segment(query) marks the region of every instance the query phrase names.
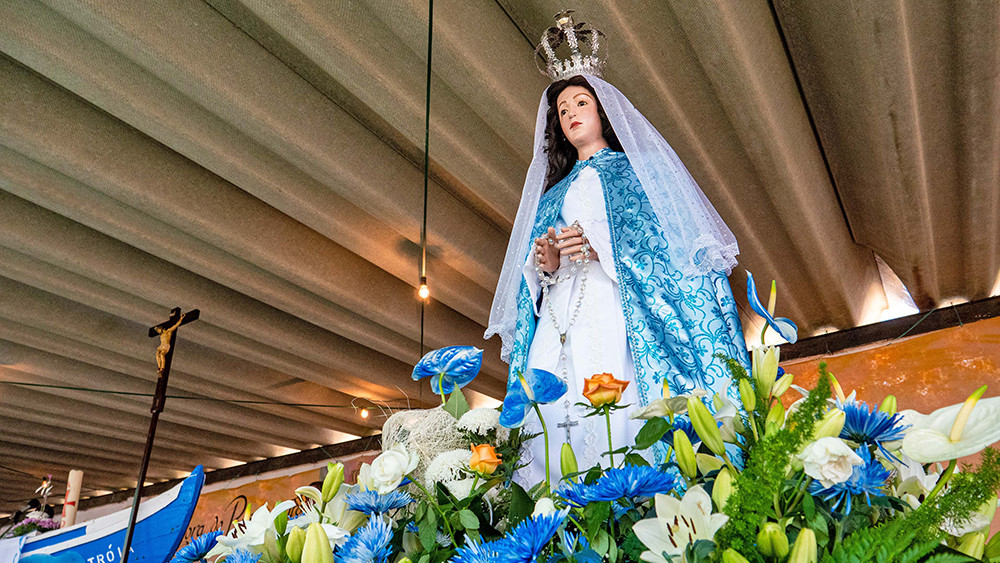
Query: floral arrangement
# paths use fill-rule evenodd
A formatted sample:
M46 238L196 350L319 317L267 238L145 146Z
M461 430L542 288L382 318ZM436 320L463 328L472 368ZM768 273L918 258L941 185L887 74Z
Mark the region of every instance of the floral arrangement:
M575 563L916 562L1000 561L1000 534L988 537L1000 486L1000 453L987 446L1000 440L1000 397L984 399L985 387L974 392L965 403L942 408L928 415L898 409L892 396L875 407L847 394L822 363L816 387L802 390L779 366L779 348L760 345L753 350L750 370L728 358L732 384L723 392L670 396L665 385L663 397L630 414L646 422L631 445L608 444L607 467L577 468L573 450L565 444L559 461L563 476L561 482L544 481L526 489L513 481L521 443L528 438L517 430L529 415L542 416L537 406L560 399L567 389L552 373L532 369L511 382L502 411L468 408L460 390L478 373L482 352L470 347L452 347L428 353L414 369L414 378L430 377L432 387L469 441L469 448L442 452L418 476L416 455L401 444L389 444L352 485L344 484L343 465L330 464L321 490L304 486L295 493L308 510L292 522L285 513L294 500L260 508L227 535L220 535L209 553L187 555L183 562L218 554L231 563ZM602 373L586 380L584 398L595 417L619 408L625 382ZM774 316L775 287L767 308L758 301L752 275L748 277L748 297L754 310L788 341L794 341L796 328L790 320ZM958 468L958 458L982 452L979 466ZM781 401L788 393L801 393L801 399ZM666 454L641 456L655 450Z
M33 518L29 517L19 522L9 531L1 536L5 538L16 537L26 535L34 532L43 533L60 528L60 524L51 518Z

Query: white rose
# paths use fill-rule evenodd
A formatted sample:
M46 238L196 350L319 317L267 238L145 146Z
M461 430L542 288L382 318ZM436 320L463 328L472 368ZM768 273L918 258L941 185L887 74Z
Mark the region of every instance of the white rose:
M396 444L379 455L371 464L371 478L376 489L379 494L388 494L398 487L404 477L415 469L418 463L418 456L414 453L408 453L402 444Z
M536 502L532 516L534 518L539 516L552 514L557 511L555 504L549 497L542 497Z
M824 437L808 445L798 456L802 461L805 473L818 481L825 487L845 482L853 474L853 466L865 463L842 439L835 437Z

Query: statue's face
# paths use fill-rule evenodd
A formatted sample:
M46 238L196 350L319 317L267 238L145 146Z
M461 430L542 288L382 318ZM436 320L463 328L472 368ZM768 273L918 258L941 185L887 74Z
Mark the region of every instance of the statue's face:
M566 88L560 93L557 99L557 109L563 133L571 143L578 148L585 146L603 137L601 121L598 113L596 101L591 93L584 87L574 85Z

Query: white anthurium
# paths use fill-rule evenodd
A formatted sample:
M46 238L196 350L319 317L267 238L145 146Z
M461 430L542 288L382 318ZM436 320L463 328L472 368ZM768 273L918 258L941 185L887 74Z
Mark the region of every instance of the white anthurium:
M673 557L680 556L682 561L688 545L700 539L713 540L716 533L728 520L728 516L720 513L712 513L712 500L699 484L688 489L683 498L679 500L666 494L657 494L655 498L656 517L642 520L634 524L633 529L638 539L649 549L641 554L641 560L651 563L670 563L665 555Z
M252 515L234 528L229 534L218 537L216 545L205 557L229 554L234 550L240 548L255 552L260 552L265 541L266 532L272 528L274 520L281 514L296 506L295 501L287 500L276 505L273 509L269 510L266 503L255 511Z
M1000 441L1000 397L978 399L985 390L985 385L971 396L966 402L942 408L926 415L911 410L901 411L905 423L910 425L902 442L902 450L905 455L920 463L927 463L952 460L977 453L994 443Z

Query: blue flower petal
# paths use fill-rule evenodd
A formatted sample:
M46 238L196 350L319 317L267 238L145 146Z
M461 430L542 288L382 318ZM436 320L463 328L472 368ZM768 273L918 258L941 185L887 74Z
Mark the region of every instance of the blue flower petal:
M471 346L449 346L427 353L415 366L412 373L412 379L417 380L432 376L431 385L435 393L450 393L457 387L463 387L473 380L480 371L482 363L482 350Z
M549 404L561 398L567 391L567 384L558 377L552 373L541 369L534 368L529 370L527 380L532 390L535 397L535 403L542 404Z
M786 318L778 317L773 317L761 303L758 298L755 283L751 272L747 271L747 295L748 301L751 307L757 314L765 319L768 324L790 343L795 343L797 340L797 327L794 322Z
M534 396L534 401L529 397L519 379L514 378L509 382L508 387L499 421L501 425L507 428L516 428L522 426L529 411L536 404L548 404L562 397L567 391L566 383L553 374L544 370L536 369L530 369L526 375L525 381Z
M375 491L368 490L347 495L345 499L347 504L350 509L360 512L370 516L374 514L382 514L405 506L413 502L412 498L408 493L399 491L393 491L387 494L380 494Z
M855 450L864 463L853 467L852 475L843 483L836 483L825 489L819 481L813 481L808 489L810 493L827 501L837 499L830 509L837 511L840 506L844 504L843 514L849 514L852 506L852 497L856 495L863 495L870 506L870 496L886 496L885 490L887 481L891 478L891 472L883 467L881 463L872 456L868 448L864 445Z

